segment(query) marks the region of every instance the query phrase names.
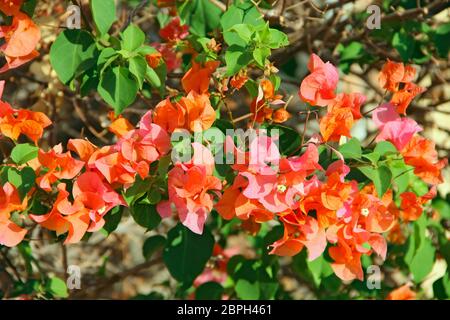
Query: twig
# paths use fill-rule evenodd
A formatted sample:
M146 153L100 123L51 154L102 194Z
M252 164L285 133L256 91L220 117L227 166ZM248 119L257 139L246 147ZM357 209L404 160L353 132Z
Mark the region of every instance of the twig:
M15 276L19 282L23 283L23 281L20 275L20 274L17 269L12 263L8 256L6 255L8 254L1 250L0 251L0 252L2 256L7 264L12 270Z

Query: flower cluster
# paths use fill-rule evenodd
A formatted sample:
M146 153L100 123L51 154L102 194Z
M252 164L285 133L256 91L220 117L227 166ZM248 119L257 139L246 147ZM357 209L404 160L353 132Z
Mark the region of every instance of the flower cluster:
M172 159L162 173L155 174L154 165L172 151L171 135L184 131L192 133L204 132L214 126L218 114L210 94L211 80L217 80L224 87L217 93L222 99L228 83L237 91L249 80L246 68L228 77L219 74L220 59L202 57L185 43L190 31L176 16L159 32L164 43L153 44L159 51L146 55L148 66L156 69L164 63L170 72L181 66L180 51L192 53L191 66L181 79L182 94L171 94L143 115L136 127L123 117L112 115L109 129L115 136L114 144L99 147L84 139L69 139L66 150L61 143L46 151L37 147L51 121L44 113L14 108L7 102L0 101L0 134L19 146L19 140L29 139L34 145L26 144L30 154L36 151L35 157L24 156L21 161L8 161L0 170L0 244L10 247L18 245L26 237L30 224L35 223L59 236L65 235L65 243L78 243L87 233L100 230L105 224L105 217L114 207L131 205L124 195L138 183L151 185L158 175L159 199L154 203L160 216L166 218L176 215L182 224L197 234L202 234L209 215L215 209L224 220L241 220L241 226L251 234L258 234L262 223L276 221L283 225L284 235L270 245L270 254L294 257L306 247L309 260L315 260L327 250L334 273L343 280L363 279L362 257L376 254L383 259L387 258L387 233L398 233L399 225L419 219L427 202L436 196L436 186L444 181L440 172L448 162L439 159L433 142L419 135L422 129L413 119L406 117L406 110L416 95L425 90L413 83L416 71L413 67L387 60L380 73L379 84L392 98L372 111L372 120L378 130L374 143L388 142L395 149L391 152L400 158L427 187L427 192L419 194L408 186L400 192L392 180L382 191L372 178L360 182L350 174L359 167L338 151L337 143L352 137L351 129L362 116L361 109L367 98L359 93L337 93L339 74L336 67L313 54L308 63L309 73L300 85L299 96L304 102L326 113L320 120L320 134L308 140L286 156L278 146L283 138L264 134L263 124L283 123L292 116L267 73L258 82L257 91L250 104L250 127L258 133L246 149L241 148L232 137L226 135L224 145L231 146L233 163L226 178L219 175L211 148L202 141L188 141L193 156L184 161ZM0 10L12 19L12 25L0 27L0 36L4 41L0 50L7 60L0 73L19 66L37 56L36 45L40 38L40 31L27 15L19 11L23 1L0 1ZM224 281L226 265L222 264L196 281L196 285L208 280ZM32 171L35 179L24 188L22 171ZM221 51L214 39L207 46L213 54ZM174 1L158 1L158 6L173 6ZM320 160L321 153L330 151L327 162ZM217 255L232 256L216 246ZM0 99L6 82L0 81Z

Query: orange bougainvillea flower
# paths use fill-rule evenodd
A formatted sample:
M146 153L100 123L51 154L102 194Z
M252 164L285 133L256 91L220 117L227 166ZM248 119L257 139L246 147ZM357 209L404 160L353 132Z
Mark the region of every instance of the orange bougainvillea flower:
M204 94L198 94L192 90L186 97L181 98L179 103L183 106L186 111L187 118L186 121L186 129L187 129L193 132L200 132L209 129L213 124L216 118L216 112L212 107L208 95Z
M38 158L40 165L46 168L46 171L42 170L44 174L37 179L37 183L39 187L47 191L51 191L52 187L52 184L61 179L72 179L79 174L85 163L82 161L74 159L70 153L70 152L63 153L61 143L49 151L45 152L39 149Z
M0 189L0 244L9 247L13 247L19 244L23 239L27 231L16 224L10 220L11 212L20 210L21 211L26 209L27 203L26 199L21 202L17 189L9 183L5 183Z
M66 191L66 185L63 183L58 185L59 193L51 211L44 215L30 215L31 218L45 228L55 231L59 235L69 232L64 244L75 243L80 241L86 232L94 232L100 229L105 223L103 216L109 212L114 207L120 205L125 205L123 198L116 193L109 185L105 184L97 173L91 172L85 172L76 179L73 188L73 202L68 201L70 193Z
M68 150L72 151L78 154L79 157L81 161L88 162L91 156L98 148L87 140L79 139L70 139L67 146Z
M51 125L50 119L42 112L35 112L28 110L19 110L13 109L8 103L2 102L0 104L0 131L3 135L12 139L17 140L21 134L26 136L37 144L37 141L42 137L44 128L45 128Z
M247 72L244 68L243 70L239 71L239 73L233 76L230 80L230 84L233 88L238 89L238 90L242 88L248 80Z
M279 109L273 112L272 117L273 122L277 123L281 123L285 122L291 118L292 116L286 109L282 108Z
M20 11L21 6L23 2L23 0L0 0L0 11L2 11L5 15L9 16L13 16L18 14Z
M0 26L0 38L4 38L5 43L0 47L0 51L5 55L7 61L6 65L1 68L0 72L4 72L12 68L17 67L29 61L40 54L35 49L39 41L41 36L39 28L34 23L26 14L18 12L13 18L12 26Z
M420 197L418 197L415 193L411 192L405 192L400 195L401 200L400 213L402 218L406 221L414 221L420 218L424 210L423 205L436 196L436 186L433 186L428 193Z
M242 194L243 190L248 186L248 181L242 176L237 176L234 181L233 185L225 190L222 197L215 206L215 208L220 215L226 220L230 220L235 217L237 217L242 220L251 222L252 228L257 230L250 230L252 233L259 230L260 224L272 220L274 216L273 213L264 208L264 206L255 199L250 199Z
M408 83L414 80L416 72L415 68L409 65L405 66L403 63L399 63L392 61L388 59L384 65L380 73L379 78L379 83L381 87L389 91L394 92L398 90L400 83Z
M262 79L258 88L259 90L258 95L252 102L250 106L250 110L254 115L254 122L261 123L267 120L272 120L273 110L269 104L278 105L286 103L282 99L281 95L275 95L275 89L271 81L267 79Z
M113 187L120 186L130 186L135 181L136 171L131 165L114 146L105 146L95 151L89 159L88 164L88 168L91 170L98 170Z
M351 137L351 133L350 131L353 126L355 121L362 118L360 111L361 106L365 102L366 98L364 95L357 93L353 93L349 94L341 93L328 105L327 114L321 119L320 126L320 130L324 141L339 141L342 136Z
M175 129L180 128L184 128L186 120L185 118L186 114L186 110L178 103L171 103L170 98L166 98L166 99L157 104L154 111L153 116L153 121L161 127L170 133L172 133Z
M389 293L386 299L389 300L415 300L416 298L416 293L410 289L410 285L406 284L394 290Z
M186 93L194 91L201 94L206 92L207 94L212 74L220 64L220 61L207 61L203 66L199 63L192 61L192 66L186 73L182 79L182 86Z
M109 127L109 131L110 131L120 138L121 137L125 135L130 131L134 129L134 127L127 119L122 117L123 116L120 116L112 122Z
M159 52L154 52L156 53L149 54L145 57L147 62L150 67L154 69L158 67L160 64L163 58L162 59L162 54Z
M160 29L159 33L160 37L166 41L177 41L185 39L189 34L189 26L187 25L181 25L179 17L174 17L166 26Z
M396 107L398 113L406 115L406 110L409 105L416 96L424 92L425 88L416 85L412 83L406 83L403 88L399 90L394 93L391 99L391 103Z
M414 167L414 173L424 181L430 184L434 185L442 183L443 181L441 170L447 165L447 159L439 160L437 152L435 148L435 143L421 136L415 135L411 139L407 145L401 150L405 163Z
M192 132L198 132L206 130L210 128L216 119L216 112L212 107L208 95L204 94L199 94L193 91L191 91L186 97L182 97L178 102L172 103L169 98L161 102L156 106L154 114L154 123L158 125L169 132L172 132L176 129L186 129Z
M350 131L354 124L354 119L351 113L348 109L344 108L335 108L330 111L321 119L320 124L320 130L322 137L324 141L339 141L342 136L351 137L351 133Z

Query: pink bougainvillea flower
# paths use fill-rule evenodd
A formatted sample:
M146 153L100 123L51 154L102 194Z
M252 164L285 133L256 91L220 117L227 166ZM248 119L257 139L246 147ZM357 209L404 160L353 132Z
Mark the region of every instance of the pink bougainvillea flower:
M28 230L22 228L10 220L11 212L20 210L21 211L26 209L27 203L26 199L21 202L17 189L9 183L7 181L0 189L0 244L9 247L13 247L19 244L24 238Z
M339 76L336 68L329 62L324 63L319 56L312 54L309 61L308 66L310 73L302 82L299 91L299 95L302 100L314 106L325 106L329 104L331 100L335 98L335 92Z
M189 26L187 25L181 25L180 18L178 17L174 17L166 26L160 29L159 34L164 41L177 41L185 39L189 34Z
M413 119L407 118L401 118L397 113L394 106L388 102L379 106L373 113L373 120L380 130L380 132L375 141L388 141L394 144L398 150L402 150L407 145L414 135L423 130Z
M317 147L312 144L308 144L306 151L300 156L288 158L284 158L280 160L280 165L278 174L275 183L271 185L271 188L269 193L259 198L259 202L269 211L277 213L296 208L298 204L298 197L304 195L305 182L307 185L306 177L308 176L317 170L322 170L322 167L318 163L319 157Z
M142 118L147 121L141 121L140 128L130 131L123 136L122 137L117 144L117 150L119 150L124 159L130 162L131 166L136 170L143 180L148 174L150 164L158 159L169 151L171 147L170 142L170 138L166 131L156 124L152 123L150 113Z
M74 159L69 152L63 153L61 143L49 151L45 152L39 149L38 158L40 165L48 169L44 174L37 179L39 187L47 191L51 191L52 184L61 179L72 179L79 174L85 163L82 161Z
M177 210L181 222L192 231L198 234L202 234L204 225L208 214L213 209L213 202L214 194L219 196L218 192L223 188L220 180L213 176L214 164L214 159L209 149L198 143L192 143L193 155L190 161L184 163L180 162L176 163L174 168L169 171L168 178L168 186L169 200L159 203L157 207L158 212L163 218L171 215L171 208L170 204L174 204Z

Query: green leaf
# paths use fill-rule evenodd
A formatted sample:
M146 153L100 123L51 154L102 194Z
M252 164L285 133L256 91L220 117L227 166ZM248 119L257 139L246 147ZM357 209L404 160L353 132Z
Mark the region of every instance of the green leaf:
M17 188L20 196L23 199L26 195L35 185L36 175L34 171L31 167L25 167L19 170L19 169L12 167L7 167L6 176L7 174L7 179L11 184Z
M367 159L373 163L373 164L377 164L381 156L378 152L370 152L372 153L367 153L362 155L363 158Z
M226 75L231 76L235 74L248 65L252 60L252 56L250 52L244 47L233 45L226 50L225 55L225 59L227 67L227 71Z
M323 256L321 256L310 262L307 258L306 260L306 264L311 274L316 287L319 287L323 278L328 276L333 273L333 271L331 267L327 261L325 260Z
M339 150L346 160L347 159L361 159L362 153L362 151L360 143L358 139L354 138L352 138L346 143L342 145L341 146Z
M99 84L98 91L101 97L110 105L114 108L116 114L120 114L124 109L134 102L138 91L138 83L127 69L123 67L118 66L113 68L108 68L106 72L102 76Z
M384 156L388 154L397 154L398 152L398 151L395 146L391 143L387 141L382 141L378 142L374 149L374 152L378 153L380 156Z
M157 227L161 221L161 217L157 211L155 205L140 203L135 203L131 208L131 212L132 216L136 223L145 228L147 228L147 230L151 230Z
M122 37L121 46L122 44L122 49L132 52L138 49L139 48L144 44L145 40L145 33L137 26L133 24L130 24L124 31L122 34L121 39Z
M239 279L236 284L235 288L238 298L245 300L258 300L260 297L260 293L259 282L256 282L252 283L245 279Z
M427 219L425 215L422 215L414 224L414 230L409 238L407 251L405 255L405 261L412 273L415 282L418 283L422 282L431 271L433 267L435 254L435 250L427 233Z
M357 168L372 181L376 189L378 196L381 198L391 185L392 174L390 170L387 166L383 165L377 168L369 166L365 166Z
M450 203L442 199L438 198L439 199L434 199L432 203L432 207L439 212L439 214L442 218L449 219L450 219Z
M114 208L104 216L105 222L105 223L102 229L102 232L107 236L117 229L118 226L121 220L123 213L123 207L119 206Z
M253 57L259 67L264 68L266 59L270 56L270 49L263 47L261 48L256 48L253 52Z
M268 46L272 49L276 49L289 45L289 43L288 36L284 33L283 32L276 29L270 28L269 30L270 36L270 40L268 44Z
M187 228L181 224L179 224L169 231L168 235L167 244L163 253L163 259L171 275L177 280L182 283L185 288L190 287L197 276L202 272L212 253L214 244L214 238L207 227L205 227L202 235L195 234Z
M36 146L29 144L17 144L13 149L11 153L11 158L15 163L20 165L24 164L29 161L36 158L38 156L38 152L39 148Z
M444 300L449 298L450 296L450 278L448 273L446 273L443 277L437 280L433 285L433 289L434 297L438 299Z
M160 235L150 236L144 243L143 248L143 256L144 256L146 260L150 260L154 253L161 249L166 245L166 241L167 241L165 237Z
M51 47L50 52L50 61L52 66L62 83L67 84L79 73L86 70L95 64L94 53L96 48L94 40L88 32L74 29L75 30L66 30L59 34L59 35Z
M116 9L114 0L91 0L91 8L94 20L96 26L101 35L105 34L108 32L112 25L116 20Z
M129 70L135 77L138 82L139 88L142 89L143 82L144 82L148 66L146 60L141 56L135 56L129 60Z
M359 59L364 55L364 49L363 45L359 42L354 41L350 43L345 47L343 47L339 50L340 56L340 61L344 62L345 61L351 61Z
M37 3L37 0L29 0L25 2L24 2L21 7L20 10L25 13L30 17L33 17Z
M208 0L192 0L181 2L178 6L178 12L183 22L190 26L189 31L193 34L202 37L206 36L208 32L212 31L218 27L220 23L220 18L222 11Z
M408 33L406 31L402 29L401 31L395 33L392 39L392 45L399 53L403 61L407 61L410 60L415 48L415 41L413 37Z
M418 283L422 282L431 271L433 267L435 254L435 249L430 241L424 241L422 245L418 248L410 265L410 268L414 278L414 282Z
M67 287L65 282L61 279L57 277L52 277L47 281L46 286L46 290L52 294L53 296L61 298L66 298L69 296Z
M443 58L447 58L450 48L450 43L448 40L450 36L450 23L445 23L441 25L440 25L432 35L433 42L436 47L437 52L440 57Z
M397 193L403 193L409 188L411 177L415 175L412 173L413 167L406 165L403 159L399 159L397 160L391 160L388 164L393 176L393 183L395 183L397 187Z
M252 35L254 31L251 29L250 25L244 24L236 24L238 25L234 25L230 30L231 31L237 33L238 36L243 40L245 44L248 44L250 42Z
M229 46L234 45L245 46L245 41L243 40L234 32L229 31L234 25L241 24L243 20L244 16L244 10L240 9L233 5L228 8L228 9L222 16L220 22L223 32L224 40Z
M204 283L197 288L195 292L195 298L198 300L221 300L223 295L224 289L219 283L210 281L212 282L208 282Z
M147 65L146 68L146 72L145 77L152 86L152 87L157 88L161 88L163 83L162 82L159 76L155 71L154 69Z

